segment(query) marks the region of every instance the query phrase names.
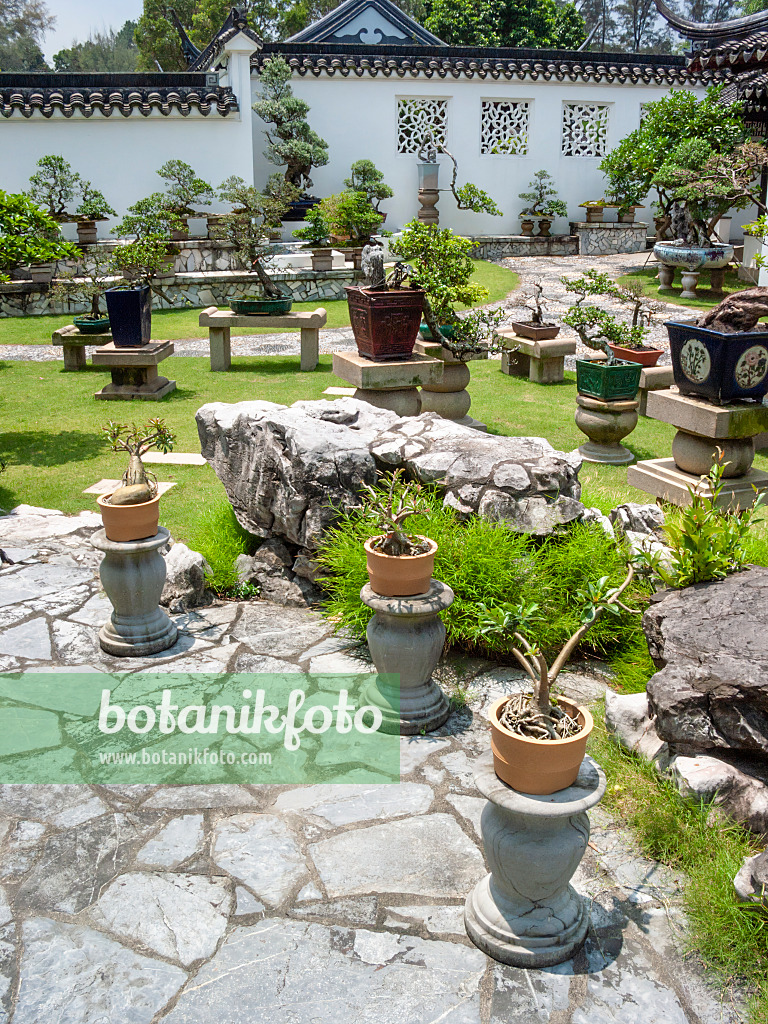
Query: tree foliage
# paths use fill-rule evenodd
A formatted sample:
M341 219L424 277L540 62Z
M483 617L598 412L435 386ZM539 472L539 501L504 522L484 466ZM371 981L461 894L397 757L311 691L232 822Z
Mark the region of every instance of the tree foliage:
M44 0L0 0L0 71L50 71L41 50L40 45L47 30L53 26L55 19L50 13Z
M134 37L136 22L128 20L117 30L111 28L104 31L91 34L88 39L82 42L73 41L71 47L58 51L53 57L54 70L62 72L132 72L136 70L139 53Z
M557 48L564 49L576 48L584 41L586 34L584 19L572 3L558 3L554 0L522 0L513 4L505 0L431 0L425 26L449 45L509 47Z
M6 193L0 189L0 281L7 280L8 271L31 263L48 262L61 259L76 258L79 254L77 247L62 240L58 223L25 195Z

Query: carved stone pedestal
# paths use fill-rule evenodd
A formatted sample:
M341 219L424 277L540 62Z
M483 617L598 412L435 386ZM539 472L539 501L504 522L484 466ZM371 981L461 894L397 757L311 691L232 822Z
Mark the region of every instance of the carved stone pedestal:
M435 208L439 199L439 189L429 189L419 188L418 195L420 206L417 215L418 222L429 224L438 224L439 220L439 211Z
M93 396L97 399L110 400L160 400L176 388L176 382L158 374L158 364L174 353L173 342L154 342L135 348L122 348L109 343L95 350L92 359L93 366L104 366L109 368L112 380Z
M112 615L99 632L100 645L104 651L115 656L135 657L144 656L168 649L177 642L177 628L159 604L166 576L166 563L159 551L170 539L169 531L162 526L154 537L138 541L116 542L107 539L104 529L96 532L91 539L93 546L105 553L100 568L101 583L113 607Z
M585 461L615 465L622 465L632 462L634 457L630 451L619 443L626 436L637 426L639 402L635 399L625 400L604 400L577 394L577 408L575 414L575 422L579 429L588 436L589 441L578 448Z
M367 583L361 591L361 601L376 612L367 627L367 638L371 656L378 673L366 687L363 703L379 707L383 716L381 732L409 735L432 731L444 723L450 713L447 699L432 676L443 649L446 632L439 615L453 603L454 595L450 587L433 579L427 594L410 597L384 597L375 593Z
M681 276L682 290L680 294L680 298L686 298L693 299L697 298L696 290L700 274L698 271L692 271L685 268L681 268Z
M639 402L639 416L647 416L647 400L649 392L668 389L674 382L674 373L672 365L664 366L644 367L641 372L639 388L636 397Z
M723 451L725 464L723 486L717 505L724 508L743 509L752 505L757 492L768 490L768 473L752 468L755 450L754 438L768 428L768 407L755 403L735 403L731 405L719 406L699 398L680 395L675 387L647 393L647 415L678 428L672 443L672 458L645 460L628 469L627 482L655 496L680 505L687 505L691 499L690 490L694 488L711 497L709 485L700 478L708 473L714 461L718 447Z
M660 283L658 291L660 292L672 290L674 278L674 267L664 264L660 264L658 272L658 279Z
M589 927L589 913L585 902L569 883L583 856L589 839L590 825L587 811L601 800L607 784L603 772L589 756L584 759L575 784L548 796L535 796L517 792L496 776L490 751L477 764L474 783L488 802L481 815L481 833L491 873L479 881L465 903L465 926L470 939L489 956L502 963L525 968L544 968L570 959L583 944Z
M485 432L488 426L469 415L472 400L466 386L470 383L470 370L467 361L487 358L487 353L469 355L464 362L459 360L442 344L431 341L417 340L413 351L420 355L441 360L444 364L443 375L439 382L422 385L420 395L422 412L434 412L444 417Z
M356 387L354 397L375 406L396 412L400 416L414 416L419 414L422 408L418 386L440 383L443 375L443 364L441 360L415 354L406 360L386 362L374 362L356 353L333 352L333 373Z

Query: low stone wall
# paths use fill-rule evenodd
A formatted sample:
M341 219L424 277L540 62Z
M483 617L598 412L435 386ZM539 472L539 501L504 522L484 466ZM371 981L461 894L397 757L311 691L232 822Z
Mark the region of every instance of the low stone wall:
M473 258L484 259L497 259L511 257L542 256L570 256L579 254L579 239L573 235L553 235L545 237L537 236L487 235L483 236L468 236L474 244L470 254Z
M158 281L157 286L163 293L153 295L153 307L159 309L197 307L228 304L232 298L243 298L258 292L258 285L254 276L238 271L219 271L204 273L178 273L172 278ZM283 272L271 276L295 301L320 302L347 298L344 287L362 279L362 274L350 269L318 272L304 270ZM0 317L26 316L48 314L76 314L87 311L86 304L71 302L52 302L49 298L49 287L28 281L16 281L0 285Z
M584 256L622 254L642 252L646 250L647 224L643 222L626 223L612 222L589 223L585 222L574 222L570 223L571 232L578 237L580 255Z

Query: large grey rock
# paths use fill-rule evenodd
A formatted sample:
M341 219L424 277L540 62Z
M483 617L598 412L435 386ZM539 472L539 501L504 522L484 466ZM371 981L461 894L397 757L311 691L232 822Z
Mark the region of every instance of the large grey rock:
M701 755L696 757L677 756L671 763L671 772L679 791L684 798L704 803L712 803L729 818L742 823L757 833L768 833L768 785L738 768L715 757Z
M762 903L768 908L768 849L745 859L734 880L734 889L738 898L744 902Z
M605 723L608 732L614 735L620 744L628 750L656 763L662 770L668 766L670 758L668 744L660 739L655 729L653 721L648 712L648 701L646 693L622 694L606 689Z
M702 584L666 594L652 602L642 621L652 658L661 669L648 684L649 712L656 717L656 732L679 753L691 754L722 749L768 754L768 645L765 638L768 627L768 569L755 567L717 582Z
M236 560L235 567L240 581L255 584L259 589L259 593L262 598L276 604L285 606L308 607L322 599L322 591L310 580L292 571L291 567L294 561L292 554L283 542L276 538L267 538L253 555L240 554Z
M202 452L222 481L239 522L256 535L278 537L311 551L339 511L357 505L363 485L375 483L377 472L403 468L420 481L437 483L445 492L444 502L466 515L477 513L509 523L517 530L542 535L581 516L578 458L558 452L543 438L500 437L479 432L431 413L404 418L350 398L335 401L299 402L289 408L268 403L212 404L202 407L196 415Z
M190 549L185 544L176 542L165 556L166 568L166 579L163 589L160 603L168 608L173 614L210 603L213 594L206 588L205 575L211 571L203 555Z

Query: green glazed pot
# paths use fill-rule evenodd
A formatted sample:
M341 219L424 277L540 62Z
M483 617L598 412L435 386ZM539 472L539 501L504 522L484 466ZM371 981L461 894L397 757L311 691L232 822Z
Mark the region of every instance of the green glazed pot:
M81 334L101 334L110 331L110 322L108 317L104 317L97 320L85 317L74 317L73 322Z
M638 363L620 360L610 365L599 361L576 359L577 389L579 394L600 399L605 401L633 399L638 391L642 366Z
M429 341L433 340L432 335L426 322L422 321L420 326L419 333L423 340ZM446 324L439 327L441 335L447 338L453 338L455 331L453 324Z
M230 307L237 315L265 315L278 316L290 312L293 300L289 298L279 299L231 299Z

